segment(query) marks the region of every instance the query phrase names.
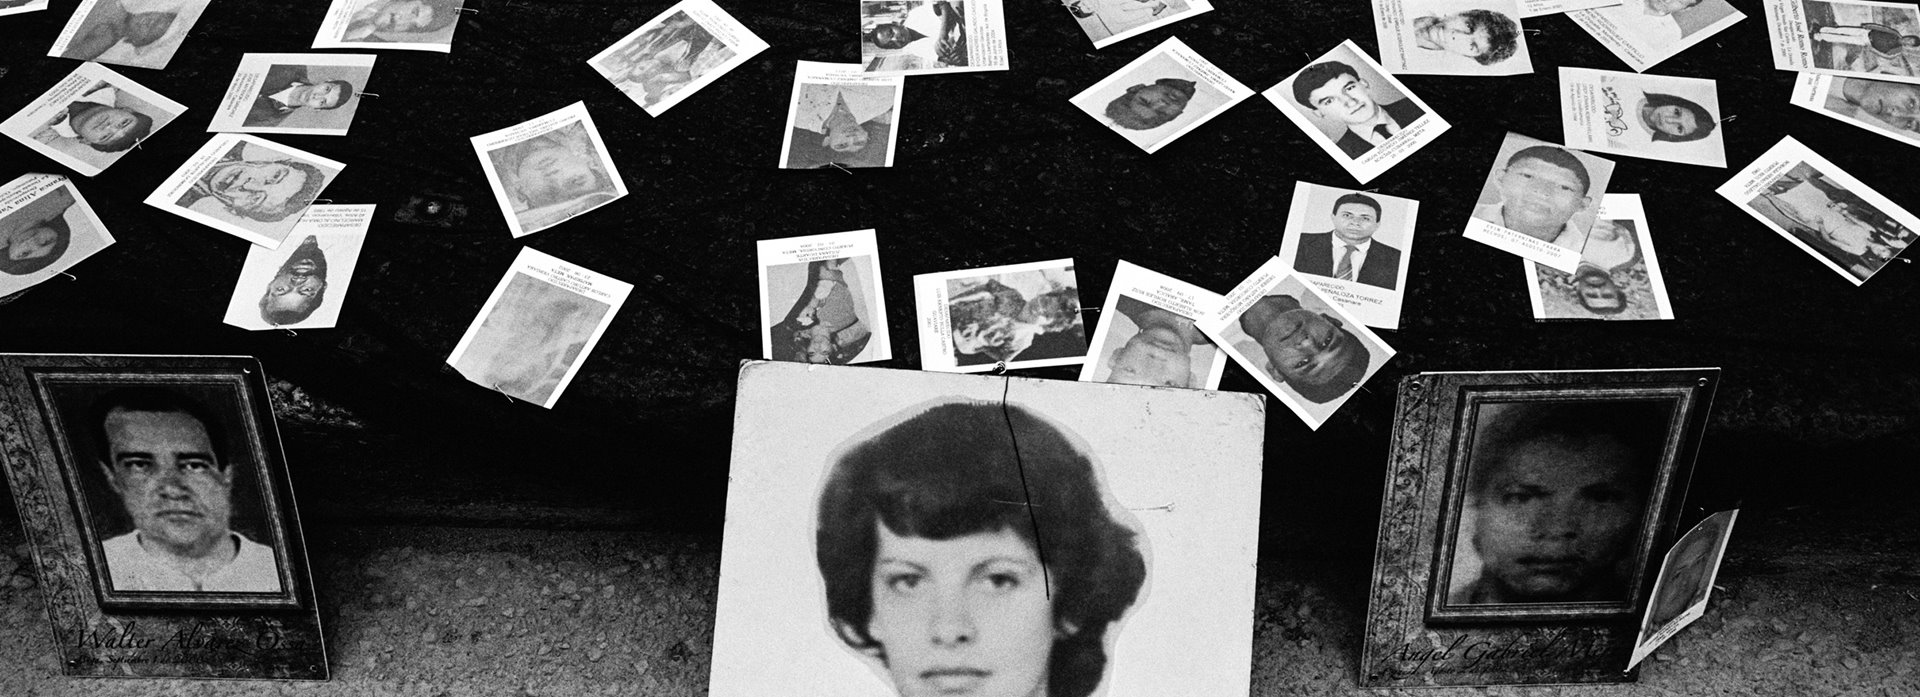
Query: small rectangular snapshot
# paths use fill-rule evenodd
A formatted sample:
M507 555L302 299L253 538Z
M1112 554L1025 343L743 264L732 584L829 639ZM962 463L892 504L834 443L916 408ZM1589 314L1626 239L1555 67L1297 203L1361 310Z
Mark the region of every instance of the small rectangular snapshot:
M757 246L760 295L762 358L811 363L848 364L881 361L892 359L886 304L882 291L880 263L874 229L758 241Z
M917 275L913 279L922 369L933 371L966 372L1082 364L1089 351L1073 259L1047 261Z

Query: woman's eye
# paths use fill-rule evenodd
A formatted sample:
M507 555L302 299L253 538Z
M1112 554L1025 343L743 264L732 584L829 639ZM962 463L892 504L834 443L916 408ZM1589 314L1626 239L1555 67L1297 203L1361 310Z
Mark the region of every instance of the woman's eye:
M1006 572L989 574L986 578L987 583L993 588L997 590L1010 590L1019 586L1021 581L1017 574Z
M904 592L913 590L919 586L923 579L919 574L900 573L886 576L884 582L887 588L896 592Z

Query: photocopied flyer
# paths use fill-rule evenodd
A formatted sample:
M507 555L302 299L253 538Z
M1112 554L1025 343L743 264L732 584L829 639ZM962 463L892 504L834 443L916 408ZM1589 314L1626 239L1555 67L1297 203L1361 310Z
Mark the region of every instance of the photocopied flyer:
M1198 328L1315 431L1396 353L1382 339L1290 270L1288 260L1273 256L1227 294L1219 310L1195 323Z
M1706 40L1746 17L1725 0L1704 0L1688 5L1670 0L1625 0L1619 4L1607 7L1570 11L1566 15L1636 72L1642 72L1692 46Z
M1565 143L1569 148L1713 167L1726 167L1725 141L1715 80L1561 67L1559 85Z
M82 0L56 40L47 56L152 69L164 69L212 0Z
M1227 361L1217 346L1194 326L1197 319L1215 313L1223 299L1219 294L1122 260L1118 262L1088 355L1077 380L1082 381L1204 389L1217 389Z
M501 130L470 138L513 237L537 233L625 197L629 193L583 101Z
M1296 182L1278 256L1291 262L1294 272L1367 326L1383 329L1398 329L1419 204L1414 200L1368 192Z
M245 54L207 130L214 132L283 133L346 136L371 75L376 56L369 54Z
M0 297L14 294L48 280L113 244L115 240L71 180L64 176L49 174L25 174L0 187L0 252Z
M87 62L0 124L0 132L84 176L95 176L127 155L144 140L185 112L187 108L97 63Z
M1395 75L1422 74L1474 76L1504 76L1534 73L1521 19L1524 15L1520 0L1372 0L1376 33L1380 48L1380 64Z
M786 135L780 154L780 167L791 169L890 167L893 163L906 77L895 74L862 73L858 65L796 61L794 84L788 113Z
M1179 38L1170 38L1074 97L1069 101L1147 153L1153 153L1252 95L1253 91L1187 47Z
M311 47L409 50L450 53L452 39L464 9L465 0L418 0L405 6L388 0L333 0Z
M1920 6L1913 3L1873 2L1862 0L1763 0L1775 66L1783 70L1845 76L1857 76L1896 82L1920 83L1913 54L1920 44L1915 28L1920 25Z
M249 135L217 134L146 198L144 203L270 248L278 248L304 213L344 168L346 164Z
M632 290L633 285L524 247L446 361L471 382L516 398L551 409L578 372Z
M1786 137L1716 191L1722 196L1856 286L1864 283L1914 242L1920 219L1791 137Z
M1801 73L1797 76L1790 103L1909 145L1920 147L1920 84L1905 83L1854 77Z
M711 0L682 0L587 61L590 66L654 118L768 48L768 44Z
M375 204L311 206L279 249L251 246L229 302L224 323L249 330L334 328L374 214Z
M1498 151L1471 217L1464 229L1465 237L1567 273L1574 273L1615 165L1611 161L1509 131Z
M1348 39L1262 94L1362 185L1419 151L1451 127L1436 112Z
M913 279L922 369L945 372L985 372L995 370L1082 364L1088 349L1073 259L1047 261L917 275Z
M892 358L875 233L874 229L757 241L760 295L762 356L774 360L842 365L887 360Z
M1004 13L1001 0L860 0L861 62L865 71L911 75L1007 70L1009 65Z
M1570 274L1523 260L1534 319L1538 320L1670 320L1674 317L1639 194L1606 194L1575 273Z

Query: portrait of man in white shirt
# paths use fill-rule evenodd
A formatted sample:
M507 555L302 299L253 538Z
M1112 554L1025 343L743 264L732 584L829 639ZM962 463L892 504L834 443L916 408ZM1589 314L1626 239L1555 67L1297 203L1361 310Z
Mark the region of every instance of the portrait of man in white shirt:
M232 529L235 487L240 465L227 453L219 421L198 401L176 390L158 386L130 386L111 390L94 401L85 425L99 444L97 466L133 529L104 539L100 544L109 589L122 592L281 593L282 589L279 556L274 549Z

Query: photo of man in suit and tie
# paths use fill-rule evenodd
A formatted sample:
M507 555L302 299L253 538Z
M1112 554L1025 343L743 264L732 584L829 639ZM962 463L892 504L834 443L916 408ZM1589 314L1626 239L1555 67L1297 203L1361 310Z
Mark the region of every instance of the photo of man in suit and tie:
M278 127L291 115L300 109L335 110L349 103L356 94L356 87L347 80L338 79L319 81L309 78L309 67L301 65L275 65L269 68L243 122L246 127Z
M1300 234L1293 265L1297 272L1364 284L1388 290L1396 289L1400 267L1401 251L1373 238L1383 219L1383 210L1378 200L1365 194L1352 192L1337 197L1330 211L1331 231Z
M1374 86L1350 65L1337 61L1324 61L1310 66L1299 73L1292 85L1293 97L1318 123L1338 125L1339 131L1327 134L1348 158L1358 158L1392 138L1427 113L1410 99L1380 100L1372 92Z

